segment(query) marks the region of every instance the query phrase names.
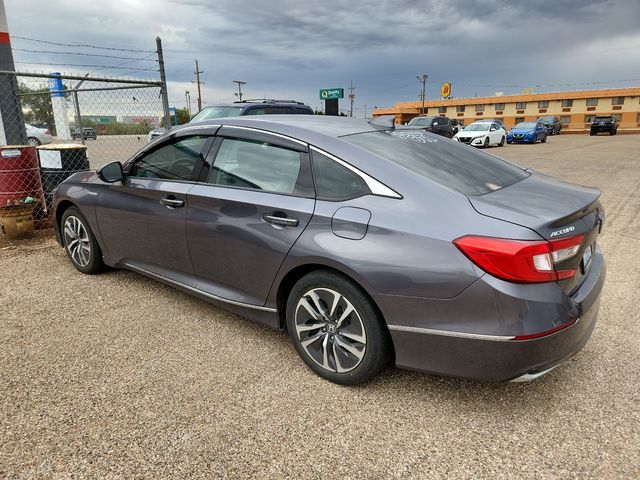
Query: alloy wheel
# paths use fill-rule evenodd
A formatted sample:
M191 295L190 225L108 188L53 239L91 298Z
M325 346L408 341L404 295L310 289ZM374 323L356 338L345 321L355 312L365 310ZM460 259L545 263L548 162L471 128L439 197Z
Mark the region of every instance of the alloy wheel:
M353 370L361 363L366 351L366 332L360 315L353 305L345 296L334 290L326 288L314 288L302 295L295 308L295 326L296 334L306 354L316 363L324 369L331 372L344 373Z
M89 263L91 259L91 245L87 230L80 219L71 215L65 220L64 229L65 244L72 260L81 267L86 267Z

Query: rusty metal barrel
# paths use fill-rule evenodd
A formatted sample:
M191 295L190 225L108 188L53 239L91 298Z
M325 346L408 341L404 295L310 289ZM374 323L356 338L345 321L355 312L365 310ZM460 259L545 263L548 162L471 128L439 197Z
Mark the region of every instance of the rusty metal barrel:
M46 203L40 176L37 151L33 146L16 145L18 146L0 146L0 208L19 205L31 198L34 204L34 213L45 213Z
M75 173L89 170L90 166L87 157L87 147L80 144L67 143L69 144L50 144L37 147L40 163L40 173L47 206L51 208L53 193L59 184Z

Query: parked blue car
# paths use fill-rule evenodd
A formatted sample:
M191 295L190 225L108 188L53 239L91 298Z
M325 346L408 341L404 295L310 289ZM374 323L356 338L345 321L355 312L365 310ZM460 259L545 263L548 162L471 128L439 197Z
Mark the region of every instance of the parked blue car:
M536 143L538 140L545 144L548 133L546 126L540 122L521 122L514 126L508 134L506 139L508 144L515 143Z

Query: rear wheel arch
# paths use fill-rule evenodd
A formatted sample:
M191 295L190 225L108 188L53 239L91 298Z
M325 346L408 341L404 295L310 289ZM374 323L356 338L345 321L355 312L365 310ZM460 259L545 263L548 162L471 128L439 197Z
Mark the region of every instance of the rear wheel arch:
M312 272L323 271L339 275L356 286L368 299L384 321L384 316L373 298L363 286L361 282L357 281L353 276L344 272L337 268L322 264L314 264L297 265L284 275L278 286L276 297L277 309L281 328L286 328L286 310L287 300L291 291L296 283L302 278Z

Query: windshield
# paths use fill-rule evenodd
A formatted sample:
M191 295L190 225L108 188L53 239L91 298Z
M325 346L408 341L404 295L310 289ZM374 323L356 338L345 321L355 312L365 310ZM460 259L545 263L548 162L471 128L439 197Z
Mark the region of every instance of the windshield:
M218 107L206 107L196 115L193 118L190 122L197 122L205 120L220 118L229 117L239 116L243 108L244 107L228 107L220 106Z
M374 154L406 168L417 174L467 195L480 195L503 188L529 176L527 172L516 166L491 155L419 130L393 130L361 133L344 136L340 138Z
M464 128L464 131L488 131L491 124L489 123L474 123Z
M407 124L410 126L431 126L431 125L433 121L434 117L417 117L413 119Z
M514 128L519 129L533 129L536 127L536 123L534 122L520 122L522 123L518 123Z

